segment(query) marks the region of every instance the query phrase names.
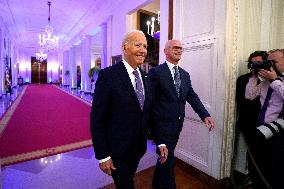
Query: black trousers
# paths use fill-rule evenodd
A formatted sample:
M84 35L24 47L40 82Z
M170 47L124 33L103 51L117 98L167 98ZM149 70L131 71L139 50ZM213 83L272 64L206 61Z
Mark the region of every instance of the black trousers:
M282 189L284 186L284 131L275 135L269 139L264 139L263 136L256 133L250 136L253 138L251 138L249 146L254 159L262 174L272 189ZM252 180L253 186L256 189L267 189L267 187L260 176L255 167L252 161L251 157L248 157L248 163L249 173Z
M269 147L267 142L262 136L258 135L256 129L253 129L249 134L245 135L246 141L248 145L250 152L250 154L248 154L248 165L249 175L252 181L253 188L258 189L267 189L267 188L256 167L257 166L259 170L266 180L267 180L268 176L268 167L267 160L270 156L267 152ZM255 161L256 165L253 163L253 159Z
M284 131L274 136L273 136L269 142L269 149L267 153L270 154L269 164L268 169L268 181L273 189L283 189L284 187Z
M112 177L114 181L116 188L117 189L134 189L134 181L133 179L139 163L140 159L141 158L135 157L129 157L126 159L113 159L113 163L116 168L117 169L112 172Z
M166 144L166 145L168 149L168 156L166 162L165 161L162 165L159 161L159 158L157 161L153 177L152 184L153 188L156 189L176 189L176 185L175 178L174 169L175 163L174 150L178 141L179 136L168 136L168 141ZM160 154L159 149L157 149L157 152L159 156Z

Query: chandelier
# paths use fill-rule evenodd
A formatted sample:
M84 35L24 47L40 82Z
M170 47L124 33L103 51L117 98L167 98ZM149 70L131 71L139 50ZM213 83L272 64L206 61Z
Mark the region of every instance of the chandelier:
M46 60L47 58L47 54L43 53L43 51L41 48L37 54L36 52L36 60L40 62L42 62Z
M160 26L160 11L158 11L157 18L156 17L152 17L150 22L149 20L146 22L147 26L147 33L155 38L159 39L160 37L160 30L159 32Z
M59 43L58 41L58 37L54 35L53 34L53 29L51 25L50 24L50 9L51 3L52 2L48 1L49 11L48 24L45 28L45 33L41 34L39 34L39 42L38 42L40 46L43 50L48 51L52 50L56 48L58 48Z

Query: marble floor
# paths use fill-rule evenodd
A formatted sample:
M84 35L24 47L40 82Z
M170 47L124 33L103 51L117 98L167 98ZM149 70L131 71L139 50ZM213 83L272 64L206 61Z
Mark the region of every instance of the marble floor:
M94 156L93 146L81 149L34 160L3 167L1 168L2 184L2 189L70 189L97 189L107 185L113 182L112 178L101 172L98 166L98 162ZM148 142L148 146L147 151L141 160L137 171L143 170L154 165L156 161L155 147L150 140ZM22 89L20 86L19 88L15 89L12 95L3 97L0 99L2 115L12 103ZM91 103L92 98L92 94L84 94L77 90L72 90L66 87L62 89Z

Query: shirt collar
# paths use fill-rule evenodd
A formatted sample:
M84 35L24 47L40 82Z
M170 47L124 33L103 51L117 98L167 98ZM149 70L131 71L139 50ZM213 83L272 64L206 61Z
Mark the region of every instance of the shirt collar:
M129 63L125 61L127 60L122 59L124 60L122 60L125 66L128 73L128 75L133 74L134 69L128 64ZM139 71L138 66L137 68L138 73Z
M173 70L174 66L175 66L179 67L178 63L177 65L173 64L166 60L166 62L170 70Z

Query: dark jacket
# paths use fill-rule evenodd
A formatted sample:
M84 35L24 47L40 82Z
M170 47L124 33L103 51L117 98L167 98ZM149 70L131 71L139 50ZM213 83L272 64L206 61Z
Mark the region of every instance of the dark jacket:
M237 112L237 127L244 132L246 138L247 140L250 136L255 130L255 128L258 124L257 125L258 120L258 116L260 109L261 106L259 97L252 100L249 100L245 98L245 89L250 77L252 76L252 73L248 73L238 77L236 85L236 92Z
M185 115L185 105L187 101L196 113L197 113L202 120L210 116L206 109L205 109L198 96L194 91L192 87L189 73L183 69L179 67L179 69L181 80L181 94L179 98L176 92L174 82L169 68L166 63L165 63L155 68L151 69L149 74L152 88L153 98L153 107L152 112L151 131L156 139L157 144L166 144L167 136L174 135L179 135L182 128L183 122Z
M148 127L149 112L151 101L151 93L148 79L145 72L141 71L145 95L145 99L143 111L140 108L136 94L126 69L122 61L112 66L101 70L96 83L92 105L90 123L91 134L93 142L96 159L102 159L110 156L114 159L122 159L126 157L130 158L134 156L141 158L146 151Z

